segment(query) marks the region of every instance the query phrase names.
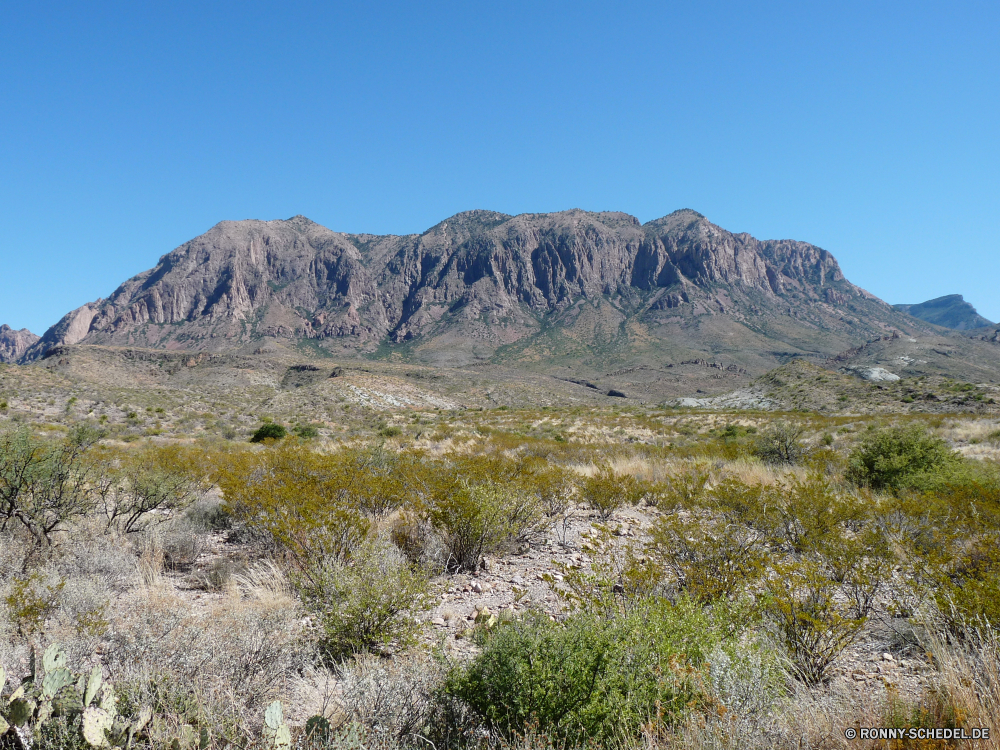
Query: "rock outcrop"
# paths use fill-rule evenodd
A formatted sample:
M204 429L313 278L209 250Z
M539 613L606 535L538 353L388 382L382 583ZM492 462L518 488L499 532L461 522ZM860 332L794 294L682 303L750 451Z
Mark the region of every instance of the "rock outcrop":
M917 304L904 304L894 305L895 309L931 323L956 330L970 330L993 326L992 322L981 316L971 304L965 301L962 295L958 294L944 296Z
M13 363L19 361L33 344L40 338L25 328L16 331L4 323L0 328L0 363Z
M710 337L727 327L742 335L770 340L779 335L782 346L834 354L908 318L847 281L832 254L811 244L787 240L765 241L723 230L695 211L683 210L644 224L624 213L571 211L513 216L489 211L469 211L449 218L420 235L384 236L336 233L301 216L284 221L225 221L161 258L157 266L125 282L108 297L70 312L23 355L23 362L39 358L52 346L80 343L217 351L240 347L263 338L310 339L327 350L373 352L381 346L407 344L410 355L455 364L493 358L503 347L524 346L552 328L611 351L623 335L653 350L671 326L684 328L688 355L709 351L701 345L705 319L726 318ZM818 333L834 333L825 345L816 344Z

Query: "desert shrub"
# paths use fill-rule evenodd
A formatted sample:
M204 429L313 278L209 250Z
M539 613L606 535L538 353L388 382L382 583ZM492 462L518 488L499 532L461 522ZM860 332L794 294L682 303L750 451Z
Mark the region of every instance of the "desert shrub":
M922 426L915 425L907 427L888 427L873 431L851 452L846 478L853 483L878 491L891 490L895 491L929 481L934 473L947 469L957 462L957 456L947 445L945 441L930 434Z
M368 654L361 654L338 666L337 673L340 692L337 702L338 708L348 720L376 736L388 738L405 745L411 743L414 737L424 731L437 709L437 698L448 671L442 659L433 659L418 653L410 652L388 660Z
M799 678L808 684L816 684L826 681L832 666L845 649L858 638L866 621L864 617L857 617L850 606L842 601L840 588L821 565L811 560L776 565L774 575L766 581L766 608L774 622L789 658Z
M61 593L66 583L65 579L41 570L35 570L22 575L14 576L11 580L3 599L7 618L22 636L31 636L40 631L49 617L54 614L59 605Z
M699 607L685 600L672 605L662 600L629 617L609 619L577 611L560 624L539 613L500 626L484 637L482 651L467 665L457 666L449 677L445 692L467 704L489 727L511 740L533 726L561 745L570 746L588 741L613 745L639 735L641 728L650 733L660 733L690 711L706 705L709 701L702 668L706 657L720 640L711 618Z
M254 432L250 439L250 443L258 443L268 440L280 441L287 435L287 430L284 426L277 423L270 422L262 425Z
M543 461L541 466L533 469L527 482L527 488L538 495L546 515L552 518L562 516L568 509L572 500L573 486L566 471L560 467L550 465Z
M301 671L313 655L302 635L302 608L287 595L256 596L246 591L242 597L227 597L214 602L206 613L192 613L169 592L153 590L120 601L104 643L104 665L110 677L115 680L120 710L127 712L148 704L161 719L162 745L153 742L153 746L168 746L178 723L208 726L217 737L239 730L249 715L258 727L260 710L284 690L288 680Z
M322 455L300 445L284 443L262 453L240 452L222 457L214 475L224 496L224 510L256 536L268 540L292 559L297 566L304 567L312 561L333 557L346 560L352 552L369 534L371 523L352 500L351 490L363 479L352 474L347 466L335 456Z
M317 426L309 424L304 425L297 425L293 428L292 432L298 437L305 440L318 438L320 434Z
M751 445L751 452L763 461L772 464L794 464L799 462L803 457L805 450L801 440L804 430L801 426L791 424L787 422L780 421L769 425L756 436Z
M423 466L414 457L386 450L383 445L362 449L348 448L334 455L331 460L343 464L343 476L354 480L344 484L341 494L347 502L360 508L373 517L383 517L400 507L420 491Z
M92 488L97 478L98 468L88 454L102 434L87 428L76 428L64 441L50 441L35 437L27 428L22 427L0 433L0 531L12 524L20 525L29 533L38 547L49 548L53 534L71 522L88 514L95 507L96 501Z
M371 540L354 549L348 563L333 556L312 561L292 577L305 606L315 615L320 633L320 645L327 659L338 660L364 650L380 651L388 647L407 644L416 630L413 614L426 607L427 577L407 561L395 546L381 540Z
M99 589L110 594L118 595L133 587L138 582L138 573L136 555L130 545L122 544L120 539L98 534L92 536L79 530L73 536L59 545L59 554L54 557L51 566L63 577L69 579L88 579L95 582Z
M963 631L968 625L1000 627L1000 548L996 537L976 541L953 559L940 566L933 591L935 601L947 624L953 631Z
M204 531L221 531L231 529L233 524L233 518L226 510L222 501L216 497L208 496L197 500L185 511L185 517L195 530Z
M580 494L583 500L596 510L601 518L605 520L609 519L615 510L627 504L634 504L639 502L645 494L646 489L641 482L628 475L616 475L610 467L604 466L594 476L584 477L580 483Z
M410 562L423 568L432 574L444 571L448 557L448 552L440 536L435 530L430 520L413 511L401 512L391 523L389 535L391 540Z
M412 617L405 613L420 608L427 575L410 564L392 543L371 537L371 523L359 509L358 495L366 491L364 474L359 476L352 462L366 454L321 455L299 445L284 444L262 454L233 456L217 472L228 510L248 526L267 536L283 552L300 597L317 619L322 649L329 658L338 659L357 650L378 649L407 640L413 629Z
M658 506L665 510L678 506L689 507L701 499L706 491L711 475L706 468L694 464L669 476L664 483L663 491L657 494Z
M199 491L204 488L196 469L198 462L192 458L192 450L179 446L146 446L137 450L121 452L104 452L98 461L99 477L95 483L95 489L100 499L99 506L105 515L107 529L125 533L142 532L152 524L169 519L173 513L187 509L198 497Z
M767 538L758 531L741 524L696 517L683 518L675 514L657 520L651 530L651 538L647 548L649 556L658 561L671 576L677 587L699 601L707 602L736 595L758 579L763 574L768 557L766 548Z
M717 514L728 523L739 523L766 534L773 534L775 525L774 509L780 501L781 491L778 485L773 486L757 483L747 483L735 478L726 478L708 491L697 501L697 505Z
M484 555L495 551L541 528L544 522L544 515L537 497L519 490L516 484L486 478L474 484L463 480L439 490L429 513L429 518L434 527L441 535L447 548L447 567L452 570L476 571Z

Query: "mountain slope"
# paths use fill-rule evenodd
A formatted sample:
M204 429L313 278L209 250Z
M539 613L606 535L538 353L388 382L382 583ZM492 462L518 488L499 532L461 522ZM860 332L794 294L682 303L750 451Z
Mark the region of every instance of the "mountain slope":
M15 330L3 323L0 327L0 363L10 363L17 362L34 343L40 338L27 329Z
M944 296L918 304L897 304L894 308L924 321L937 325L957 330L968 330L992 326L995 324L979 315L974 307L959 294Z
M123 283L110 297L73 310L26 352L21 361L37 360L52 346L76 343L212 351L259 347L282 340L316 353L361 354L456 366L488 362L586 373L639 365L663 366L701 359L724 365L721 372L762 371L798 355L822 359L894 329L906 333L931 329L848 282L831 253L804 242L760 239L723 230L695 211L682 210L643 225L627 213L570 211L512 216L490 211L469 211L449 218L420 235L384 236L336 233L300 216L284 221L225 221L161 258L157 266Z

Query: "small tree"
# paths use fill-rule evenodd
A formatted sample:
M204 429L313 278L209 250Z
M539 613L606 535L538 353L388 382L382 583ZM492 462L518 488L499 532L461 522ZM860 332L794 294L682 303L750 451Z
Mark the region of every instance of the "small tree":
M264 424L256 430L250 440L251 443L258 443L269 439L276 441L283 439L287 434L286 428L282 425L272 422Z
M537 497L518 491L518 487L493 480L487 480L474 484L463 482L445 492L437 498L429 513L432 524L442 535L448 548L448 567L452 570L476 570L484 554L501 547L539 528L544 522L544 516Z
M773 424L760 433L754 441L752 447L752 453L766 463L775 464L794 464L799 462L805 453L801 440L804 429L800 426L781 421Z
M850 604L842 604L839 599L840 588L820 565L812 560L776 566L772 579L767 582L768 608L800 679L809 684L817 684L827 680L830 668L843 651L858 638L866 621L865 617L858 617Z
M851 453L846 477L855 484L879 491L902 489L910 485L921 476L940 471L957 462L958 458L942 439L932 436L920 424L907 427L890 427L874 431Z
M69 522L92 511L97 503L92 488L96 464L89 460L88 452L101 436L98 432L84 428L76 429L63 442L51 442L34 437L26 427L0 434L0 531L6 530L11 523L19 524L29 532L39 547L49 547L53 533Z

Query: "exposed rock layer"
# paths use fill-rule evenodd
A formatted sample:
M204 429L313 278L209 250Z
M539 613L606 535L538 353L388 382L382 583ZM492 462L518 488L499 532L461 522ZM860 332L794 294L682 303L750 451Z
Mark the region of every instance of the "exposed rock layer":
M904 304L894 305L894 308L927 322L957 330L969 330L993 326L994 324L980 315L972 305L964 300L963 296L958 294L944 296L918 304Z
M25 353L40 338L27 329L14 330L4 323L0 328L0 363L11 363L16 362L23 357Z
M624 213L571 211L511 216L483 210L458 214L417 236L352 235L331 231L299 215L286 221L225 221L161 258L156 267L125 282L108 297L70 312L23 355L22 362L37 359L53 346L78 343L221 351L268 339L308 340L328 351L371 352L387 347L428 362L458 364L507 358L527 361L590 356L604 363L647 353L662 361L699 354L756 351L752 358L733 356L742 365L772 364L786 354L827 356L888 330L919 324L847 281L831 253L807 243L785 240L762 241L715 226L695 211L683 210L644 224Z

